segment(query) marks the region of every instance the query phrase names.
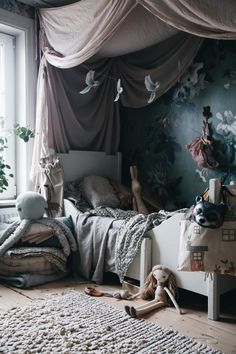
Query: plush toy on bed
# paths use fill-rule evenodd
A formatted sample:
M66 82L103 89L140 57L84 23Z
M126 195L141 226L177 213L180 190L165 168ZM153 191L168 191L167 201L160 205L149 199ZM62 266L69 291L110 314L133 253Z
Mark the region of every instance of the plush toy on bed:
M56 236L61 244L65 254L69 255L71 251L76 251L76 245L74 237L68 227L61 222L55 219L51 218L44 217L45 210L47 207L46 201L40 193L28 191L20 194L16 200L16 209L19 216L19 219L10 224L8 228L4 230L4 231L0 237L0 255L2 255L11 247L21 240L27 230L31 225L35 223L45 225L51 227L54 231L55 236Z
M153 299L153 300L143 305L137 307L129 306L128 305L124 307L127 314L135 318L139 317L159 308L169 305L170 300L174 305L178 313L181 314L181 311L175 299L176 292L177 286L175 278L171 271L167 268L160 265L155 265L152 269L146 280L145 285L143 290L137 294L132 297L134 298L139 296L143 299Z

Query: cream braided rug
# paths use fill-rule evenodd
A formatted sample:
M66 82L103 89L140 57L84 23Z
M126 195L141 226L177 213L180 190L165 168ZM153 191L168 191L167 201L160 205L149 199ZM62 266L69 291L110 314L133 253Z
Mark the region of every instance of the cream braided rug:
M15 308L5 313L0 314L0 353L22 353L26 354L35 353L61 353L65 354L74 353L98 353L103 354L117 353L121 354L126 353L135 354L139 353L156 354L166 353L170 354L191 353L197 354L210 353L221 353L211 349L203 344L199 343L172 330L163 328L147 320L131 318L123 312L102 301L74 291L70 291L61 295L52 295L46 299L33 301L29 306L21 308Z

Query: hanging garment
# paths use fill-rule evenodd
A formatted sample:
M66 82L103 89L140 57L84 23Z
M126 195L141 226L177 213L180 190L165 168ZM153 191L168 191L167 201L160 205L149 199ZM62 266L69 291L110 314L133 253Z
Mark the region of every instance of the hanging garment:
M208 120L211 116L210 107L208 106L204 108L203 114L205 118L205 120L203 120L202 135L195 138L186 146L189 151L191 154L194 160L198 165L199 167L204 168L211 168L213 169L219 166L219 164L216 160L214 156L214 141L211 136L210 131Z

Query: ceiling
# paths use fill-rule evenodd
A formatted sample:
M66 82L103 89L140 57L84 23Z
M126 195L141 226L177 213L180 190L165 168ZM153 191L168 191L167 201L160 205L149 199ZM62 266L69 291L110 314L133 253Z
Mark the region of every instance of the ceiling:
M35 7L49 7L60 6L73 3L79 1L77 0L17 0L25 4Z

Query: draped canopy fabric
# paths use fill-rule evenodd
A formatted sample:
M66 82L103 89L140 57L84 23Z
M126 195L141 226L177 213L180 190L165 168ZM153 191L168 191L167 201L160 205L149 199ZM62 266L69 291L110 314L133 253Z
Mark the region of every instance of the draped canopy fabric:
M148 74L153 82L159 82L159 87L156 92L156 99L165 93L189 67L200 47L204 37L220 39L236 39L236 2L232 0L196 0L82 0L63 7L41 9L39 13L41 33L42 60L39 70L36 117L36 135L31 176L36 182L40 159L49 157L55 152L65 152L70 149L95 150L114 153L118 150L120 129L119 114L119 102L128 107L141 107L147 105L150 94L143 81ZM83 95L79 93L86 87L85 78L89 69L95 72L95 79L100 84ZM117 91L117 82L119 78L123 91L118 102L114 102Z
M40 19L41 27L49 47L45 52L46 57L49 63L61 68L67 68L79 65L93 56L116 34L115 40L122 39L123 43L128 43L130 52L146 47L150 44L155 44L149 42L149 37L153 38L153 34L157 32L155 39L155 43L163 41L163 31L166 36L171 36L175 30L170 27L199 36L218 39L236 39L236 4L234 0L201 0L101 0L97 1L91 0L82 0L73 4L57 8L45 9L41 9L40 14ZM139 41L139 48L133 49L133 42L130 33ZM123 22L128 18L125 25L130 24L122 32ZM164 27L160 36L159 26ZM147 16L146 11L152 13ZM152 21L148 22L151 17ZM120 36L116 35L120 32Z

